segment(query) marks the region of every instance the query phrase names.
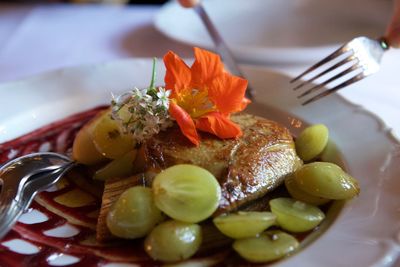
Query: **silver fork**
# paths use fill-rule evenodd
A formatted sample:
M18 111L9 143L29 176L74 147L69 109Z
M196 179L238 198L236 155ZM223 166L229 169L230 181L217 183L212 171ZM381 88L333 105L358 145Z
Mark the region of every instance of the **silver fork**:
M67 171L76 164L64 155L48 152L30 154L13 160L0 167L0 229L0 240L11 229L21 214L28 208L34 197L37 193L46 189L55 184L63 175Z
M245 77L240 70L236 61L231 51L224 41L222 37L212 22L201 1L202 0L179 0L180 4L184 7L188 8L192 8L199 17L204 25L214 44L216 50L223 60L225 65L226 65L233 75L239 76L244 78ZM245 94L248 99L253 100L254 98L254 91L249 82Z
M293 84L308 75L308 79L301 81L293 90L303 89L307 86L312 86L297 97L300 99L306 96L311 96L311 97L303 102L302 105L306 105L331 94L378 71L380 67L380 63L383 55L389 48L388 42L383 37L375 40L365 37L358 37L345 44L328 56L309 68L298 76L291 80ZM329 89L325 87L338 81L333 87ZM323 80L318 84L312 84L318 79ZM310 95L313 93L318 93L312 96Z

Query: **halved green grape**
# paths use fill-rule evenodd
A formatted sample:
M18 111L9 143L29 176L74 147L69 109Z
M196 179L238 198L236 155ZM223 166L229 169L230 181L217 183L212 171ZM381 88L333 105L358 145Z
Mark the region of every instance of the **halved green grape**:
M296 238L287 233L277 230L271 230L263 233L256 237L254 237L236 240L233 244L234 250L242 257L248 261L254 263L260 263L272 261L277 260L284 257L298 248L299 244Z
M344 166L343 158L340 154L339 150L337 146L333 141L329 140L324 150L319 156L320 161L325 162L330 162L335 164L341 167Z
M325 214L317 207L300 201L289 198L278 198L272 199L269 203L272 211L277 217L277 222L280 227L285 230L292 232L305 232L313 229L325 218Z
M225 215L221 215L213 219L214 225L224 234L229 237L236 239L242 238L251 237L255 236L274 224L277 216L270 212L260 212L252 211L246 212L240 211L237 213L232 213Z
M221 189L215 177L208 171L200 167L193 165L182 164L176 165L166 169L157 175L154 179L152 187L156 206L170 217L177 220L194 223L201 221L207 218L217 209L221 195Z
M150 188L139 186L135 186L125 191L111 207L106 220L107 225L112 234L118 237L130 239L143 237L149 233L154 227L158 223L163 219L161 211L155 206Z
M148 255L155 260L158 260L166 262L173 262L187 259L194 255L199 248L202 240L201 227L198 225L171 220L160 224L154 228L144 241L144 248Z
M287 190L293 199L299 200L309 204L316 205L321 205L325 204L331 200L329 199L320 197L312 195L300 189L295 180L294 179L294 175L289 175L285 180L285 185Z
M91 128L90 134L94 144L97 150L103 155L108 158L112 159L116 159L120 157L135 147L135 142L134 137L128 134L124 134L121 130L118 122L112 119L109 111L104 113L94 124Z
M94 179L100 180L104 180L112 178L120 177L124 177L128 176L134 172L134 162L136 158L137 154L137 149L130 151L125 154L119 158L116 159L112 161L97 171L94 175Z
M301 133L295 141L296 151L300 158L305 161L309 161L313 159L319 155L324 149L328 142L329 137L329 133L328 129L325 125L321 124L317 124L306 128Z
M324 162L315 162L304 165L294 173L294 179L300 189L312 195L330 199L348 199L356 196L360 191L358 181L345 172L338 166L332 163Z

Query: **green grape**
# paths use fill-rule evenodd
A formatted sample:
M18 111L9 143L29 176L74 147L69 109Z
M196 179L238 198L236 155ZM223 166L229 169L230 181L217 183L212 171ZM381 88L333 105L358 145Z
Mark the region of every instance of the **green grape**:
M151 189L140 186L135 186L125 191L111 207L106 220L107 225L112 234L118 237L131 239L136 238L143 237L149 233L157 223L159 223L163 218L161 211L155 206L152 195Z
M254 237L236 240L233 244L234 250L242 257L248 261L254 263L260 263L272 261L277 260L284 257L298 248L299 244L295 237L291 235L281 231L277 230L271 230L263 233L256 237Z
M91 127L90 134L94 144L97 150L104 156L111 159L115 159L120 157L135 147L135 140L131 135L122 133L118 122L112 119L109 112L105 112L100 118L93 123L94 125Z
M170 217L177 220L194 223L201 221L209 217L217 209L221 195L221 189L215 177L208 171L198 166L182 164L170 167L160 173L154 178L153 185L153 192L156 206Z
M324 150L319 156L320 161L326 162L330 162L335 164L339 166L343 166L343 160L340 154L339 150L337 146L333 141L329 140Z
M338 166L332 163L324 162L315 162L304 165L294 173L294 180L300 189L314 196L332 199L349 199L355 196L359 193L359 186L358 181L346 173Z
M241 211L237 213L233 213L226 215L221 215L213 219L214 225L224 234L229 237L236 239L242 238L251 237L255 236L274 224L275 222L276 216L270 212L258 212L254 211L244 212Z
M309 161L313 159L319 155L324 149L328 142L329 137L329 133L328 129L325 125L321 124L318 124L305 128L298 137L295 142L296 147L296 151L300 158L305 161Z
M201 227L198 225L171 220L160 224L153 229L150 234L146 237L144 245L145 250L151 258L165 262L173 262L187 259L194 255L201 245L202 239Z
M325 217L324 213L317 207L300 201L289 198L278 198L272 199L269 203L272 211L277 217L277 222L280 227L285 230L292 232L303 232L311 230L317 226Z
M330 201L330 199L314 196L300 189L298 185L297 185L293 175L289 175L285 180L285 185L287 190L291 196L293 198L309 204L316 205L321 205L325 204Z
M115 159L97 171L94 175L94 179L101 180L106 180L112 178L130 176L128 175L133 174L134 166L134 162L136 158L137 152L137 150L132 150L125 154L119 158Z

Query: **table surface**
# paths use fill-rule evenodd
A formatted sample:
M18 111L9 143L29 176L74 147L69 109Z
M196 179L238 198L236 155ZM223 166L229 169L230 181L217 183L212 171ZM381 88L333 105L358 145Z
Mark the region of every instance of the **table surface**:
M192 57L192 47L169 39L155 29L153 25L153 20L160 8L159 6L118 6L96 5L77 6L71 5L20 5L0 4L0 83L17 80L50 70L86 64L95 64L124 58L147 57L161 57L169 50L173 50L183 57ZM388 126L393 129L395 136L400 137L400 83L398 78L400 70L400 49L396 50L392 49L385 54L380 72L340 92L342 96L355 103L361 105L381 117ZM309 66L303 65L265 65L268 67L292 76L297 74ZM397 260L395 267L400 265Z
M190 46L169 39L155 29L153 25L153 20L161 6L147 6L71 5L20 5L0 4L0 83L16 80L49 70L85 64L93 64L125 58L146 57L161 57L169 50L173 50L183 57L192 57L192 50ZM382 118L389 127L393 128L395 135L400 138L400 85L398 77L400 68L400 50L392 49L385 54L380 72L339 93L354 103L362 105ZM298 65L266 65L267 67L278 70L292 76L297 74L309 66L296 64Z

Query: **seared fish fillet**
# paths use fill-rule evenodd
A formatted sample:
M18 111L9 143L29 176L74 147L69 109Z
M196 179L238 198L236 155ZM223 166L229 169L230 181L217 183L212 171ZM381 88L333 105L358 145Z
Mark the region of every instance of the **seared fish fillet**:
M281 184L286 176L296 170L302 163L296 154L293 139L288 129L276 122L248 114L242 113L231 116L232 121L240 125L244 135L237 139L222 140L212 135L205 133L201 133L201 144L197 147L193 146L182 134L177 126L159 134L144 144L144 151L148 167L164 169L170 166L184 163L198 165L210 171L218 180L222 189L222 195L217 214L235 210L244 204L261 197Z
M160 170L176 164L183 163L194 164L205 168L215 175L222 187L222 197L217 214L235 210L244 205L251 209L255 204L263 206L268 205L268 199L253 202L281 184L287 174L294 172L302 163L296 154L292 137L288 129L273 121L243 113L234 115L230 118L241 126L243 133L242 138L223 140L209 134L201 133L202 141L198 147L193 146L182 134L177 126L170 128L166 131L159 134L147 142L141 147L136 163L138 168L135 172L146 172L146 178L141 174L129 177L106 180L101 209L97 226L97 238L100 242L114 239L106 225L106 218L109 208L126 189L144 182L150 185L152 176L148 173L156 173Z

